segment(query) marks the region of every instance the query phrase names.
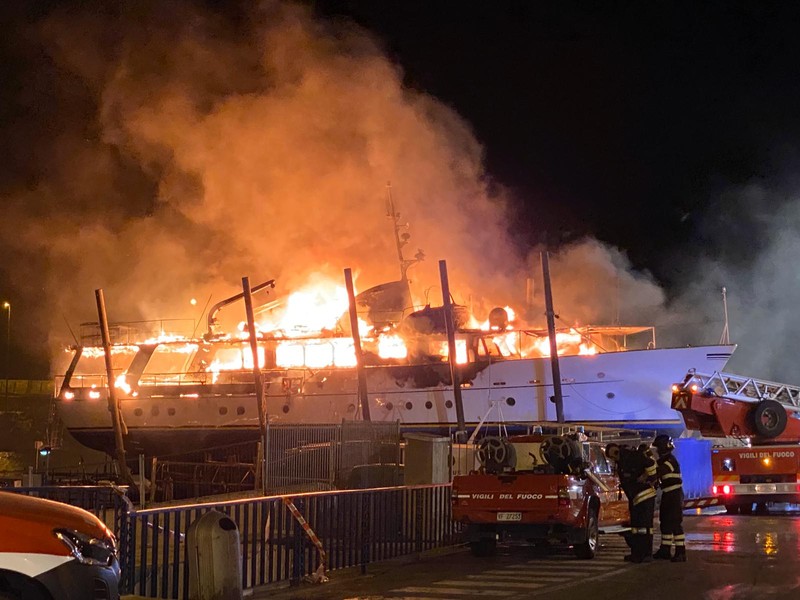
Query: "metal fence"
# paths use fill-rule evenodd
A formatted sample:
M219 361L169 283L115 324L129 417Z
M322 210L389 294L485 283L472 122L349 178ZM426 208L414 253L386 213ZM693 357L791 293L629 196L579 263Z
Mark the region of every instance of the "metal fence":
M178 599L187 598L189 584L187 534L189 526L200 516L211 510L218 510L229 516L239 527L242 558L242 584L245 589L282 581L297 582L315 572L320 565L321 555L287 505L293 504L319 538L330 570L359 566L364 570L369 563L454 544L457 538L458 528L451 520L451 488L448 484L315 493L131 511L127 516L120 534L120 544L124 591L148 597Z

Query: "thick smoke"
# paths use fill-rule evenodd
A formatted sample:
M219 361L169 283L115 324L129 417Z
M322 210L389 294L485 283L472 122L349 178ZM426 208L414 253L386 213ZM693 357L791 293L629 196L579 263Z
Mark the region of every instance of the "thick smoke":
M454 111L425 93L404 87L402 74L368 33L350 24L320 21L306 7L270 1L237 22L174 3L137 4L100 14L53 13L33 29L55 70L55 95L90 97L91 114L74 115L72 127L54 126L46 147L48 167L33 185L8 197L2 236L16 281L30 280L27 302L38 307L39 327L59 343L67 341L65 323L96 320L93 289L104 288L111 320L196 318L207 297L217 300L238 292L243 274L255 282L275 277L283 293L323 275L341 280L344 267L356 270L359 290L400 276L390 221L386 217L386 182L391 180L395 201L413 236L405 258L423 247L428 258L410 271L418 301L441 302L437 260L446 258L455 299L486 313L493 305L524 304L526 279L536 277L537 296L528 316L542 325L538 261L513 245L507 230L509 201L484 171L482 149L467 124ZM623 253L586 240L554 255L554 289L562 318L570 324L640 319L663 303L661 290L646 275L634 275Z
M687 268L677 287L685 292L672 304L672 315L684 315L684 329L707 341L720 339L724 324L724 315L721 291L724 286L727 292L730 341L739 345L726 370L750 376L798 384L800 380L797 370L796 345L800 335L797 301L800 296L800 277L797 266L800 255L800 200L797 195L797 178L783 174L774 176L770 185L760 181L724 189L706 215L696 217L696 236L691 245L691 253L682 258ZM797 172L797 164L781 166L787 174Z

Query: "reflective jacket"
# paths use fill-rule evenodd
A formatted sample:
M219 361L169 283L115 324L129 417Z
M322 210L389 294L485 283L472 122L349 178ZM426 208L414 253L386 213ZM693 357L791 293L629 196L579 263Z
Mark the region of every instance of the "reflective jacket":
M663 493L669 493L678 491L682 489L682 479L680 470L680 466L676 458L671 454L658 458L658 476L661 488Z

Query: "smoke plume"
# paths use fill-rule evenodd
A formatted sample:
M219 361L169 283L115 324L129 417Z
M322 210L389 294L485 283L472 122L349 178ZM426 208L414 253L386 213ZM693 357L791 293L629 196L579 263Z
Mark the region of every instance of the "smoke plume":
M207 297L217 300L240 291L240 277L249 275L253 283L275 277L279 295L323 276L341 280L344 267L355 269L359 290L400 276L390 221L386 217L386 183L391 180L394 199L413 237L405 250L408 259L421 247L428 258L409 271L417 301L441 304L437 260L446 258L455 299L485 313L494 305L524 304L526 279L539 278L538 259L513 243L506 227L514 204L484 170L483 151L467 123L450 108L421 91L404 86L401 68L390 61L372 35L350 23L322 21L304 6L270 1L235 19L176 3L138 2L92 11L56 11L33 24L24 37L48 58L47 83L56 99L45 132L35 141L40 169L26 184L6 193L2 237L12 279L31 284L19 293L32 308L34 328L56 345L69 341L64 322L96 321L93 289L104 288L111 320L196 318ZM554 254L554 290L562 318L570 324L640 319L663 305L663 293L647 274L634 274L623 253L588 239ZM528 316L542 324L541 294L537 294Z

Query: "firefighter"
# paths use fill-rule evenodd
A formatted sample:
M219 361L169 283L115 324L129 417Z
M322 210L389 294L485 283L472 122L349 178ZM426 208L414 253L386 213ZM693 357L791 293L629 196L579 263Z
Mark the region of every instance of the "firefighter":
M626 539L632 554L625 556L625 560L635 563L651 562L652 558L653 526L656 493L653 483L657 475L657 465L647 447L634 449L609 444L606 455L617 462L617 468L621 486L628 499L631 531Z
M665 433L654 438L653 446L658 454L657 464L659 484L661 488L660 521L661 545L652 558L682 562L686 561L685 537L682 525L682 516L684 497L680 466L673 453L675 447L672 438ZM676 547L674 556L671 555L672 546Z

